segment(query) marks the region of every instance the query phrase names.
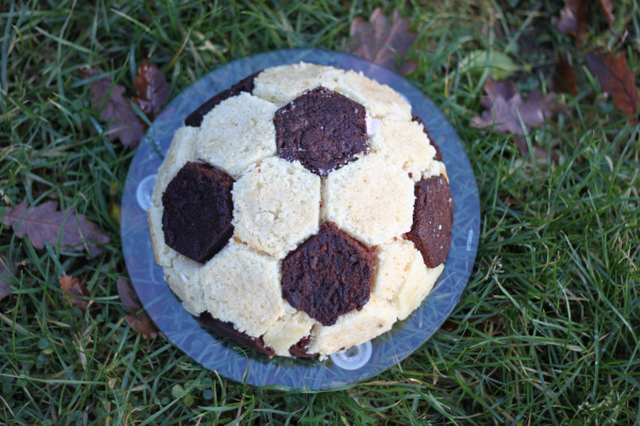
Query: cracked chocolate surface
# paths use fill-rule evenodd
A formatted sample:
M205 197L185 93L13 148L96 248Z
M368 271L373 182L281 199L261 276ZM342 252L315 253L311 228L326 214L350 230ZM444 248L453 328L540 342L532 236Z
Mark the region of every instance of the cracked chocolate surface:
M354 310L360 310L369 299L375 259L373 250L368 248L339 229L334 223L326 222L321 225L318 233L307 240L285 258L283 265L283 296L292 307L303 311L326 326L334 325L340 316Z
M310 344L311 340L311 334L300 339L296 344L292 345L289 349L289 354L294 357L301 358L310 358L314 357L318 355L317 353L308 353L308 348Z
M277 151L279 156L290 161L298 160L307 169L320 176L326 176L330 171L357 159L357 154L366 152L367 140L365 116L365 107L340 94L323 87L319 87L307 92L276 111L274 121L276 132Z
M205 311L197 319L199 323L213 330L219 336L233 340L245 347L252 349L265 354L271 357L275 355L274 349L266 346L262 337L254 338L243 332L236 330L231 322L227 322L214 318L209 312Z
M405 238L415 243L416 247L421 253L427 267L433 268L446 261L450 249L452 228L454 217L454 203L447 180L443 175L421 180L415 184L415 203L412 228L409 233L405 234Z
M209 260L222 249L233 234L233 227L231 223L233 215L233 207L231 191L234 182L231 177L207 164L192 162L188 162L169 183L162 197L163 208L162 225L166 244L181 254L195 261L203 263Z

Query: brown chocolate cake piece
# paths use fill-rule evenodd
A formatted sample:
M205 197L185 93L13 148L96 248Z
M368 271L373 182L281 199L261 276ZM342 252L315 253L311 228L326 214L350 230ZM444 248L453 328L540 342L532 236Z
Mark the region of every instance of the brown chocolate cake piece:
M231 177L207 164L194 162L187 162L170 182L162 196L162 202L164 209L162 217L162 227L167 245L179 253L195 261L203 263L210 259L222 249L233 234L233 227L231 223L233 215L233 208L231 190L234 182Z
M315 357L319 354L315 353L308 353L308 348L311 341L311 335L308 335L299 340L296 344L292 345L289 349L290 356L301 358L310 358Z
M231 322L222 321L213 317L209 312L205 311L197 318L199 323L213 330L219 336L233 340L243 346L265 354L271 357L275 355L274 350L269 347L265 346L262 336L258 337L259 338L252 337L243 332L236 330Z
M375 258L374 251L368 248L342 231L333 222L323 222L318 233L307 240L285 258L283 265L283 275L282 282L283 296L292 307L305 312L325 326L333 325L341 315L361 308L369 299Z
M412 227L410 232L405 234L405 238L415 243L416 247L421 253L427 267L433 268L446 261L449 252L454 215L454 207L453 200L447 180L443 175L421 180L415 184L415 204Z
M288 161L299 160L305 168L320 176L325 176L332 170L338 168L355 159L357 154L365 152L367 145L366 123L365 119L366 113L364 106L338 93L323 87L319 87L305 93L288 104L276 111L274 121L276 132L277 154Z
M200 127L204 116L220 103L229 98L236 96L242 92L246 92L251 93L254 88L254 79L263 71L261 70L242 80L228 89L219 93L208 100L191 113L185 120L185 125L192 127Z
M439 148L431 137L429 133L429 131L426 125L423 120L419 116L415 115L412 115L412 121L422 124L424 132L427 136L429 140L431 145L435 148L437 154L433 157L437 161L443 161L442 154Z

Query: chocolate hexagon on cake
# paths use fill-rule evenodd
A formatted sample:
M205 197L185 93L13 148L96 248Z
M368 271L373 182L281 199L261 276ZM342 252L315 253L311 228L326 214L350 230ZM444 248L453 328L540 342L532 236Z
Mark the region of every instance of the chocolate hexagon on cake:
M450 244L453 210L444 163L423 122L411 113L411 106L395 91L356 72L302 63L266 69L248 76L229 89L215 95L188 116L183 127L178 130L158 175L148 215L156 260L164 268L166 281L189 312L220 336L270 356L323 357L379 336L419 307L442 272Z
M233 179L224 173L204 163L188 162L179 171L175 177L171 180L163 194L162 199L164 210L162 218L162 228L166 244L182 255L195 261L203 263L210 259L224 247L233 234L232 217L232 204L231 191L233 183Z
M322 177L326 176L333 170L355 160L359 154L365 153L367 147L366 114L363 106L338 93L323 87L310 90L276 111L274 122L276 130L276 140L279 156L290 161L299 161L305 168Z
M305 312L325 326L334 325L340 316L354 310L360 310L369 299L373 272L374 260L373 251L339 229L334 223L324 222L320 227L319 232L302 244L283 261L282 294L292 307Z

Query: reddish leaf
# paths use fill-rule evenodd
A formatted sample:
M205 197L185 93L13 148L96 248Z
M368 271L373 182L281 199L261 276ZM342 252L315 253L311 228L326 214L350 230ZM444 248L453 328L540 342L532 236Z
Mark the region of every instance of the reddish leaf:
M554 86L557 91L571 94L576 96L578 92L576 82L576 73L572 65L567 62L564 58L560 58L560 59L556 67L556 75L554 79Z
M135 331L142 334L144 338L148 340L155 339L157 336L158 331L156 326L146 312L142 312L144 313L133 315L125 315L125 319L131 328Z
M590 16L589 2L582 0L565 0L565 6L560 13L560 18L554 17L551 18L553 24L560 32L573 35L576 39L577 44L580 45L583 36L586 32L585 24L589 20Z
M129 281L122 279L117 279L117 290L123 304L129 313L129 315L125 315L125 319L132 329L137 332L140 333L148 340L156 338L158 333L158 329L151 319L146 311L142 310L142 305L133 286Z
M628 116L631 123L636 125L637 121L639 96L637 87L635 85L635 72L629 69L626 62L626 57L623 52L617 57L612 53L603 54L601 53L590 53L586 55L587 66L590 72L598 78L602 89L612 96L614 106Z
M138 75L134 78L134 83L137 93L137 97L132 98L133 102L137 104L151 121L160 113L165 102L168 96L170 87L163 72L158 69L157 66L151 63L145 58L138 68Z
M91 256L96 256L103 251L97 243L106 244L111 240L93 223L85 218L83 214L77 215L71 208L63 212L57 210L58 202L50 201L28 210L27 200L13 208L9 208L3 218L5 225L13 226L17 236L23 238L26 233L35 247L40 249L45 247L45 241L57 246L59 240L61 246L73 251L83 251L85 242Z
M605 15L605 18L610 28L611 28L615 19L615 15L613 15L613 5L610 0L599 0L601 6Z
M481 117L472 117L472 125L476 127L493 127L493 130L505 134L525 135L525 131L529 132L532 127L540 126L546 118L557 112L559 108L551 102L555 95L551 93L543 97L538 90L531 93L526 102L523 101L514 84L508 81L499 82L489 79L485 84L484 89L489 97L482 100L482 104L485 109ZM527 153L526 141L520 138L515 141L524 157ZM523 129L520 119L526 128Z
M94 110L99 112L101 118L110 121L107 136L111 142L118 138L123 145L133 149L138 145L144 134L144 129L143 125L130 104L123 96L125 89L122 85L114 84L109 80L105 78L96 81L91 84L91 92ZM92 75L98 74L93 70Z
M0 301L4 298L10 294L10 287L9 278L12 274L12 269L14 268L10 264L8 259L5 255L0 255Z
M85 285L86 281L80 282L79 278L66 275L61 275L59 278L61 290L76 296L89 297L90 294ZM74 307L78 308L84 312L86 311L89 301L85 299L81 299L70 295L64 294L64 297L70 301Z
M450 333L455 331L458 330L459 326L459 324L449 320L447 320L442 324L441 328L445 331Z
M368 23L361 17L356 17L351 23L350 36L354 39L346 45L346 51L389 69L402 75L407 75L415 71L418 65L416 61L403 61L418 34L409 30L412 21L408 18L402 18L398 11L394 10L393 23L389 21L380 8L376 8L372 14ZM403 63L398 68L398 58Z

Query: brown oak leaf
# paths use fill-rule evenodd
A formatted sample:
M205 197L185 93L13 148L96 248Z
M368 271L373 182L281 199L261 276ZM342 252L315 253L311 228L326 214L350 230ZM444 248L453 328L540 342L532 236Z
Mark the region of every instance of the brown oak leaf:
M84 279L81 283L79 278L62 274L59 278L61 290L70 294L64 294L64 297L68 299L73 306L85 312L89 303L89 300L75 297L74 296L87 297L91 296L85 285L86 281Z
M117 290L123 304L129 313L129 315L125 315L125 319L131 328L135 331L141 334L148 340L156 338L158 333L158 329L151 319L148 313L144 310L135 290L130 281L121 278L117 280Z
M355 55L403 75L408 75L417 69L418 62L410 60L404 61L404 58L412 46L418 34L409 30L412 21L408 18L402 18L398 10L394 10L393 20L391 24L380 8L376 8L367 23L362 17L357 17L351 22L350 35L353 39L346 46L346 52ZM398 68L398 59L403 63Z
M112 83L110 79L105 78L94 81L91 85L91 93L94 110L99 113L100 117L110 122L107 134L108 139L112 142L118 138L122 144L132 149L138 145L144 134L144 127L142 123L129 102L123 95L125 88L120 85ZM92 71L90 75L98 75L97 71Z
M553 84L556 91L571 94L576 96L578 92L576 81L576 73L573 66L561 56L556 66L556 73Z
M576 39L578 46L581 44L582 38L586 32L586 24L590 17L589 2L584 0L565 0L565 6L560 13L560 18L556 17L551 18L553 24L560 32L573 35Z
M447 320L442 324L441 329L447 332L451 333L459 329L460 324L454 322L450 320Z
M611 28L615 19L615 15L613 13L613 3L609 0L599 0L601 6L603 10L605 17L606 20L610 28Z
M85 218L83 214L76 214L71 208L64 211L57 211L58 202L54 201L49 201L39 206L28 209L28 204L26 200L17 206L8 209L3 218L5 224L13 227L18 237L23 238L25 234L29 236L31 242L35 247L40 249L44 248L46 241L56 246L59 241L61 246L72 251L83 251L85 243L91 256L95 257L103 251L99 244L107 244L111 240L92 222Z
M137 96L132 98L132 101L137 104L151 121L160 113L169 94L170 86L167 81L164 72L160 71L157 66L151 63L145 58L138 68L138 73L134 80Z
M10 294L10 285L9 278L12 274L12 270L13 268L6 256L0 254L0 301L4 298Z
M617 57L612 53L604 53L590 53L586 55L587 66L590 72L599 80L602 90L608 93L612 96L614 106L628 116L630 116L629 121L633 124L637 123L639 95L637 87L635 85L635 72L629 69L626 60L626 56L624 52Z
M488 97L481 100L482 106L486 109L480 117L472 117L472 126L477 127L492 127L494 131L504 134L510 134L523 135L534 127L540 126L546 118L557 112L559 108L552 103L555 93L550 93L543 97L538 90L531 93L525 103L513 83L509 81L497 82L489 78L484 87ZM526 141L521 137L514 140L523 156L526 156L528 151ZM523 130L522 123L525 127Z

